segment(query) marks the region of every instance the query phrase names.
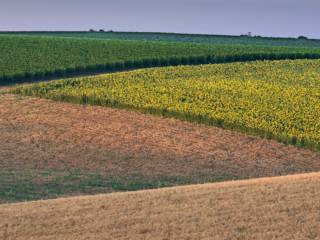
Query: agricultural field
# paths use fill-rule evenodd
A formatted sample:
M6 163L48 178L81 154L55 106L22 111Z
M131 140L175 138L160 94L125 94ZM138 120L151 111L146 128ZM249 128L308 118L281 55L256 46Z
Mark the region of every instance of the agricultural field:
M190 184L273 176L320 171L320 153L281 144L275 141L255 137L215 127L181 121L171 118L166 118L125 110L52 101L41 98L2 94L0 98L0 150L0 203L8 203L79 195L139 190Z
M306 239L319 239L320 234L319 221L320 210L319 205L319 196L320 173L311 173L302 175L240 181L165 189L129 193L89 196L6 205L0 205L0 238L20 240L57 239L57 235L62 239L91 239L92 235L97 239L189 239L193 240L204 239L287 239L297 240Z
M103 39L126 40L152 41L169 42L182 42L204 44L215 44L226 45L224 44L233 45L250 45L275 46L298 47L303 47L320 48L320 40L317 39L278 38L255 36L252 37L248 36L233 36L223 35L187 34L165 33L137 32L113 32L109 31L107 32L14 32L14 34L24 35L39 36L69 37L72 38L90 38ZM2 32L1 34L13 34L9 32Z
M39 36L0 35L0 85L53 78L80 75L94 73L126 70L136 68L141 68L157 66L193 65L197 64L214 63L241 61L287 59L316 59L320 58L320 48L296 47L260 46L255 45L219 44L203 44L168 42L113 40L101 39L75 38L70 38Z
M88 239L93 235L99 239L106 236L112 239L156 239L158 235L168 239L190 238L247 239L319 239L319 208L320 136L320 40L153 33L83 32L18 32L20 33L0 33L0 239L55 239L59 237L67 239ZM95 196L82 196L95 194L108 194Z
M320 81L320 60L296 60L294 61L273 61L193 66L160 68L133 71L126 73L118 73L93 77L76 78L44 83L13 89L11 93L41 97L67 102L133 109L148 113L152 113L222 127L277 140L295 145L309 147L316 150L320 150Z

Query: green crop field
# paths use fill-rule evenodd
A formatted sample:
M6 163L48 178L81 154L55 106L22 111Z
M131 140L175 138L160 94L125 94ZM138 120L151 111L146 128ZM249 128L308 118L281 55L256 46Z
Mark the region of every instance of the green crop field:
M36 96L62 101L66 101L75 103L128 108L168 116L172 116L182 119L210 124L276 139L283 142L320 149L320 59L319 60L263 61L257 62L207 65L158 68L90 77L77 78L38 84L16 88L13 93Z
M92 39L67 38L55 37L31 36L5 35L0 35L0 84L7 84L56 77L60 77L73 76L92 73L122 70L127 69L157 66L181 65L228 62L239 61L247 61L269 59L281 59L320 58L320 48L281 47L267 46L224 45L163 42Z
M214 35L196 34L187 34L165 33L137 32L117 32L110 31L106 32L18 32L14 34L20 34L38 36L56 36L65 37L109 39L124 40L133 40L154 41L177 42L188 42L192 43L213 44L229 44L252 45L279 46L300 47L320 47L320 40L315 39L311 39L283 38L262 37L258 36L256 37L242 36Z

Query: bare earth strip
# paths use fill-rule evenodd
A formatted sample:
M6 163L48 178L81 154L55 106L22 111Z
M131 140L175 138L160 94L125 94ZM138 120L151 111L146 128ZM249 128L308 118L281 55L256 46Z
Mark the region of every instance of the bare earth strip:
M7 169L6 173L19 172L12 177L13 181L18 182L21 174L30 170L31 176L37 170L69 170L99 173L105 176L117 176L121 179L125 176L141 176L142 181L167 178L177 178L179 183L186 184L218 180L261 177L320 171L320 154L304 149L299 149L292 146L286 146L277 142L250 136L222 129L154 116L123 110L99 107L75 105L36 98L8 95L0 95L0 165L2 170ZM0 176L0 189L10 185L9 178ZM42 176L31 177L39 182L32 182L31 187L42 181ZM27 188L24 186L16 187L18 192ZM109 192L113 189L105 189L97 192ZM73 194L88 193L82 190ZM50 180L51 175L46 177L46 181ZM57 196L65 195L58 191Z
M13 239L36 240L47 239L170 239L257 239L280 239L285 240L320 239L320 173L315 173L299 175L200 185L134 192L71 198L6 205L0 205L0 238L6 240Z

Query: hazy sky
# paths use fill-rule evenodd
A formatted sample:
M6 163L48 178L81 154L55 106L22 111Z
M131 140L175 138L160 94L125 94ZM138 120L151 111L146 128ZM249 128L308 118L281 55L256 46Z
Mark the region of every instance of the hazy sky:
M237 35L251 31L254 35L275 36L293 36L304 35L315 38L320 38L320 0L0 0L0 30L86 30L90 28L121 31L149 31L218 34L232 34Z

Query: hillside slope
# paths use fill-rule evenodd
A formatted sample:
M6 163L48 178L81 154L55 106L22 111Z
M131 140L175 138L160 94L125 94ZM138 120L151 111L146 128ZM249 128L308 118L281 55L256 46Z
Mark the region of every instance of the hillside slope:
M0 95L0 203L43 199L74 195L82 195L183 185L249 178L266 177L320 171L320 153L292 146L287 146L274 141L246 135L224 129L197 124L124 110L93 106L86 106L15 95Z
M0 239L7 239L139 239L291 239L320 239L320 233L320 173L309 174L281 177L260 179L172 188L131 193L124 193L72 198L7 205L0 205Z

